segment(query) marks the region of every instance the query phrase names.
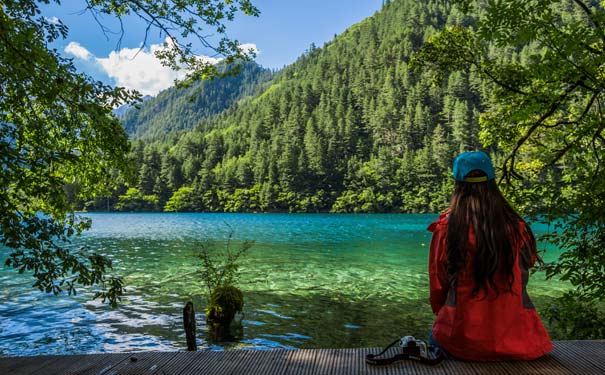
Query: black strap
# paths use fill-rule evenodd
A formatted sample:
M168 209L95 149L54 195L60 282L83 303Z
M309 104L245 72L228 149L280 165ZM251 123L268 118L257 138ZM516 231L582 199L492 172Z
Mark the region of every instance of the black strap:
M375 357L379 357L385 353L385 352L396 344L399 343L400 339L397 339L390 344L381 351L380 353L376 354L367 354L366 357L366 363L374 365L385 365L390 364L397 361L393 359L396 357L384 358L377 358Z
M419 361L424 364L432 366L436 365L442 362L445 358L444 352L437 347L431 346L427 346L428 354L427 352L427 357L422 356L420 352L420 348L417 346L402 347L400 353L391 357L383 358L377 358L384 354L389 349L399 342L401 340L397 339L386 347L378 354L367 354L365 360L367 364L380 366L389 365L397 361L413 359Z

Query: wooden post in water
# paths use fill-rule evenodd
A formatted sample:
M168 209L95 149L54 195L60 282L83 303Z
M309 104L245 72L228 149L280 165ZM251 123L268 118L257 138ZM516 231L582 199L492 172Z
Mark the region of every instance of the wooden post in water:
M187 348L188 351L197 351L196 339L195 335L196 329L195 315L193 305L191 301L186 303L186 304L183 310L183 319L184 329L186 334Z

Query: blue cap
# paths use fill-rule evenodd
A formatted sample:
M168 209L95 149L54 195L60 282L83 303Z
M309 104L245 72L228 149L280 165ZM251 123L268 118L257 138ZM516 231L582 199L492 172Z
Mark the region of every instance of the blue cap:
M479 151L475 152L465 152L457 156L453 164L453 176L456 181L469 182L482 182L495 178L495 172L491 161L489 157L486 153ZM466 177L472 170L479 170L484 172L488 177Z

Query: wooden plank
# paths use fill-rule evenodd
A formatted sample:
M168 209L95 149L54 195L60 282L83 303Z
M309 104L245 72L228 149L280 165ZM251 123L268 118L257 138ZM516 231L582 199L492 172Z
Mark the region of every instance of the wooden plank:
M584 343L580 341L569 341L567 342L559 342L557 346L560 350L568 351L575 354L580 359L587 362L591 368L605 372L605 342L600 345L597 344L592 346L587 342Z
M30 372L30 374L49 374L66 373L67 369L71 367L76 363L89 363L91 360L90 355L74 355L65 357L61 356L57 356L57 360L54 361L35 371Z
M557 375L564 374L571 374L576 372L569 368L554 355L549 353L548 355L533 361L527 363L532 366L535 374Z
M23 357L16 357L19 358L18 363L13 363L7 362L6 366L0 365L1 372L0 373L5 374L12 374L16 375L27 374L31 374L46 367L51 365L56 362L60 361L62 357L58 356L50 355L45 356Z
M62 357L56 356L33 356L31 357L22 357L0 358L0 373L3 374L19 375L24 374L30 374L59 360Z
M277 350L263 351L250 351L255 365L253 369L247 368L246 363L242 363L242 367L245 372L236 372L236 374L240 373L244 373L252 375L279 374L284 374L287 367L287 353L292 350L278 349Z
M182 374L189 373L188 370L191 367L196 367L198 368L204 364L207 363L208 351L184 352L174 352L174 355L160 367L155 372L159 374Z
M401 373L401 370L395 366L392 365L388 366L377 366L369 365L365 363L365 356L370 353L377 354L381 352L383 348L369 348L367 349L358 349L358 353L360 353L360 359L361 363L358 361L359 374L370 375L388 375ZM391 355L395 353L388 352L387 355Z
M96 354L90 355L90 358L88 362L76 362L64 372L64 374L79 374L101 375L106 374L115 366L130 357L129 353L107 353L103 354Z
M190 352L195 354L195 358L191 361L189 361L188 366L184 370L179 372L174 372L182 375L199 373L200 374L209 374L208 369L213 366L213 362L217 361L225 355L225 352L219 352L205 351L199 352ZM172 367L170 370L173 371Z
M256 374L259 367L266 366L270 360L273 354L272 351L239 350L236 350L227 371L223 374Z
M504 375L505 374L509 375L522 374L526 374L523 372L517 372L505 365L505 362L468 362L468 365L472 367L475 373L480 374L500 374Z
M204 352L200 359L203 361L200 363L194 363L183 372L180 374L233 374L239 362L248 360L245 358L252 352L243 350L238 351L216 352ZM250 366L254 366L254 364L249 364Z
M121 374L130 374L134 375L141 374L155 374L159 368L161 368L175 356L177 352L141 352L131 354L127 359L112 367L110 373Z
M476 370L472 363L464 361L457 360L452 358L446 358L439 366L440 370L443 369L446 374L454 374L473 375L480 374Z
M584 358L578 355L574 352L569 350L567 346L560 343L554 346L551 356L558 362L568 369L569 373L577 373L588 374L603 373L598 367L594 366Z
M362 348L360 349L355 349L356 357L354 361L353 371L357 374L368 374L369 368L368 370L369 365L365 363L365 358L367 354L372 353L376 353L375 350L368 348Z
M325 349L324 362L322 366L326 375L340 375L343 369L343 368L347 369L348 356L345 349Z
M485 374L505 374L510 375L533 374L557 375L564 374L605 374L605 340L577 341L555 342L553 353L534 361L504 362L469 362L447 359L439 366L427 366L413 360L400 362L387 366L372 366L365 363L365 354L380 352L381 348L273 350L264 351L252 350L239 350L224 352L203 351L199 352L156 352L26 357L0 358L0 374L68 374L112 375L117 374L176 374L180 375L195 374L231 375L239 374L266 375L397 375L402 374L425 375L431 374L442 375L455 373L468 375ZM394 355L399 348L393 348L386 356Z
M418 375L420 370L416 366L416 360L404 360L395 363L389 366L389 374L409 374ZM387 351L384 356L386 357L390 357L400 353L400 347L396 346Z
M378 354L383 348L374 348L372 349L355 349L358 351L364 350L363 355L359 355L363 364L368 369L358 373L363 374L371 374L381 372L385 374L411 374L418 375L429 374L446 375L454 373L459 374L475 375L483 372L477 372L471 363L459 361L452 359L447 359L439 365L433 366L429 366L421 363L415 360L406 360L385 366L374 366L365 364L365 355L369 353ZM393 347L382 356L387 357L391 357L398 353L399 347Z
M272 360L280 355L272 350L237 350L239 355L232 365L232 367L229 374L241 374L243 373L252 375L255 374L262 374L263 369L271 368L274 364ZM270 371L265 373L271 373Z
M263 374L262 370L263 371L267 371L263 373L274 373L267 370L272 367L272 359L276 356L275 353L270 353L263 351L243 350L242 357L238 362L234 368L231 374L239 374L243 373L252 375L253 374Z
M315 365L313 373L315 375L329 375L329 369L327 365L328 361L329 361L328 356L329 356L328 351L327 349L318 349L316 358Z
M539 374L550 375L567 374L568 370L553 358L549 357L542 357L541 359L530 361L522 361L514 362L510 361L497 363L501 366L502 370L511 375L522 374Z
M586 355L588 355L595 360L595 362L599 367L605 374L605 340L601 340L597 341L592 341L586 342L586 345L583 345L581 349L586 352Z
M17 370L23 365L30 361L31 361L31 357L8 357L4 358L0 358L0 374L11 374ZM40 361L43 361L43 357L38 357Z
M332 356L332 362L331 366L332 368L331 375L339 375L358 374L359 372L356 366L360 359L362 359L357 351L353 349L343 349L341 350L333 350L331 354Z
M201 351L203 352L194 352L196 356L195 360L189 362L189 366L185 368L182 372L177 373L182 375L198 373L201 374L210 374L209 369L213 366L213 362L217 362L221 358L225 357L225 352ZM219 374L217 371L215 374ZM173 370L172 368L169 370Z
M318 350L308 349L301 349L286 353L286 370L284 375L310 375L314 374L313 369L314 371L316 357L318 353Z
M452 374L452 369L450 369L445 365L447 360L446 360L440 364L434 366L430 366L422 364L418 362L415 362L415 369L416 373L424 375L427 374L448 375Z

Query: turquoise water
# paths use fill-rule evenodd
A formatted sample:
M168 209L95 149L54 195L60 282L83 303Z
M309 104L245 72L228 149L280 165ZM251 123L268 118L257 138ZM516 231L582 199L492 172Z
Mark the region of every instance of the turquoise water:
M323 348L381 346L400 336L408 334L424 337L433 320L428 301L428 285L426 265L430 235L425 229L437 215L237 214L100 214L85 214L93 219L93 227L72 245L86 245L114 259L114 267L125 279L127 294L119 308L112 309L82 293L75 297L47 295L31 288L32 279L7 268L0 269L0 355L27 355L158 350L183 350L186 346L182 323L182 309L186 301L193 300L197 314L199 347L212 349ZM242 260L240 285L245 295L245 312L242 318L242 328L230 341L214 342L205 333L204 317L205 289L195 271L200 265L196 257L202 241L209 239L223 243L232 227L234 248L244 239L254 240L255 244ZM562 282L544 281L544 276L537 272L530 280L529 292L538 308L567 287ZM545 260L556 258L557 251L548 251ZM533 227L539 233L547 228Z

